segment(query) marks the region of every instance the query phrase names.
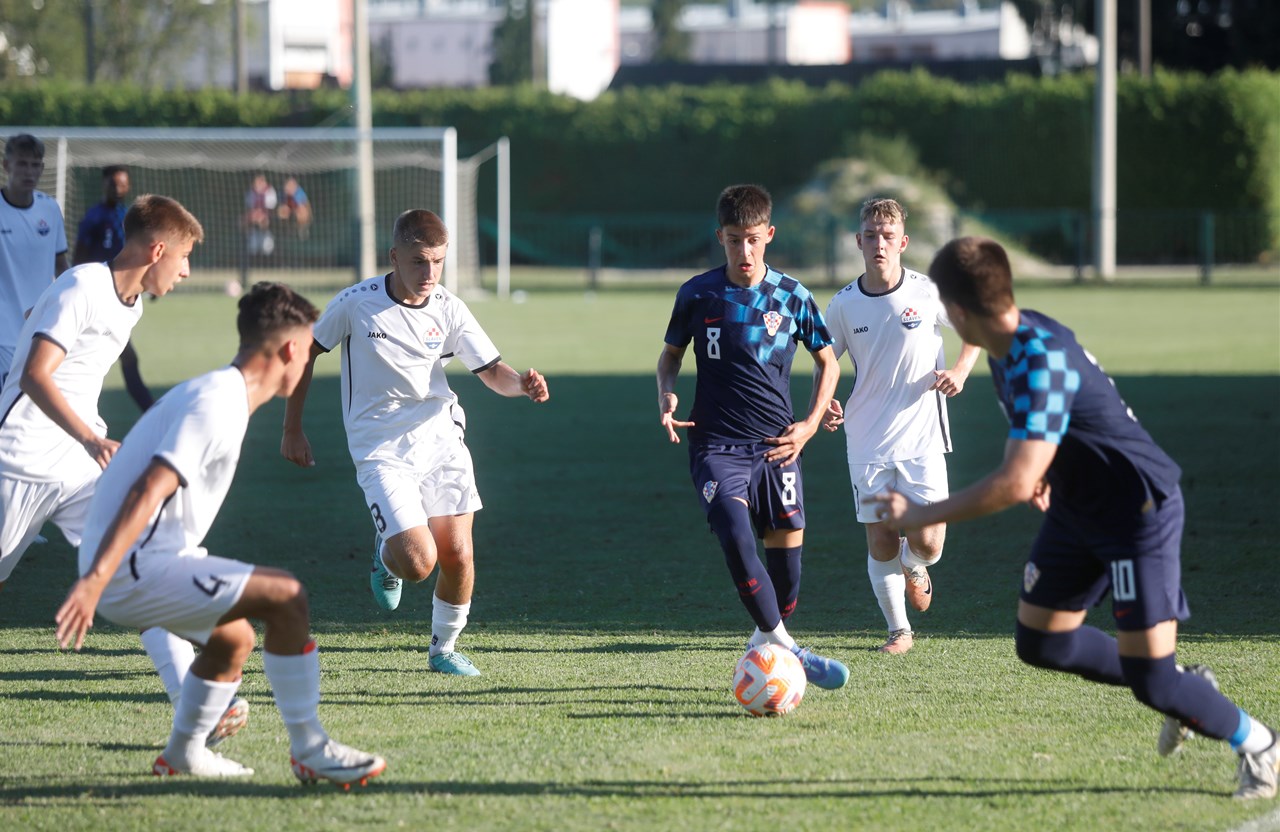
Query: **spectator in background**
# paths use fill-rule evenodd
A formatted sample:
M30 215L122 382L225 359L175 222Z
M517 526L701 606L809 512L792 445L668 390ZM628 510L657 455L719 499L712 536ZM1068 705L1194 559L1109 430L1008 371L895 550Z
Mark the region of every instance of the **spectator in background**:
M287 223L292 221L294 225L294 231L298 239L305 240L309 237L309 228L312 218L312 212L308 196L295 177L290 176L285 181L283 187L283 197L277 210L277 216L283 222Z
M113 260L121 251L124 241L124 218L127 211L127 197L131 190L129 168L124 165L110 165L102 169L103 200L89 209L79 223L74 253L74 265L92 262L105 262ZM130 341L126 343L120 357L121 368L127 390L139 408L145 412L155 400L140 375L137 355Z
M260 173L255 176L245 197L245 208L244 223L247 252L255 256L268 256L273 253L275 244L274 237L271 230L271 218L278 204L278 197L274 187L269 184L265 174Z

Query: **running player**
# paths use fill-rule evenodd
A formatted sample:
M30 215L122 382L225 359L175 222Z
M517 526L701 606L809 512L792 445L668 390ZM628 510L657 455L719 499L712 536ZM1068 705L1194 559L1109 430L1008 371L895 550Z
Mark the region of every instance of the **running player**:
M833 398L824 427L833 431L846 421L847 458L858 521L864 524L868 549L867 572L890 634L879 651L897 655L911 650L914 640L905 602L920 612L929 608L933 587L927 568L939 562L945 538L945 523L912 530L903 538L861 505L858 498L890 487L923 503L944 499L949 492L945 454L952 450L946 399L961 392L980 351L964 344L953 367L947 369L941 327L950 325L933 283L924 275L903 267L901 259L910 241L905 228L906 210L894 199L876 198L862 204L857 243L863 254L866 272L833 297L825 314L837 358L848 352L857 378L844 408Z
M317 323L311 359L342 344L342 397L348 445L376 532L370 581L376 603L390 611L400 603L403 581L425 581L439 561L440 573L434 590L429 668L449 675L479 675L476 665L454 648L469 616L474 580L472 529L474 513L482 507L475 483L471 456L464 442L465 415L447 381L443 365L456 357L489 388L506 397L525 396L538 404L549 399L546 381L535 369L521 374L505 363L466 305L439 283L449 243L448 232L438 215L418 208L402 213L394 225L390 272L349 287L332 300ZM313 367L309 363L300 385L288 400L281 454L302 467L314 465L310 444L302 428L302 415Z
M1010 263L1002 247L990 240L966 236L945 245L929 268L952 323L965 341L987 350L998 397L1011 424L1001 466L983 479L932 505L917 504L892 490L865 498L878 519L900 529L973 518L1028 501L1046 514L1026 565L1017 616L1016 646L1019 657L1030 665L1071 673L1099 683L1129 687L1139 701L1167 716L1157 748L1163 755L1178 750L1188 728L1204 736L1228 741L1239 757L1237 798L1274 798L1280 766L1280 742L1274 732L1219 693L1211 675L1201 665L1181 669L1176 662L1177 627L1190 614L1180 580L1180 543L1184 519L1179 468L1137 421L1112 382L1066 327L1049 317L1014 305ZM1084 624L1086 612L1110 591L1117 638Z
M121 352L144 309L141 293L162 297L189 273L189 253L204 236L199 221L174 199L149 194L140 198L125 214L129 241L111 263L92 262L69 269L39 297L19 336L14 371L0 390L0 588L47 520L56 523L72 546L79 545L95 483L120 444L106 436L107 429L97 410L104 376ZM190 643L157 627L141 633L142 643L159 674L170 700L176 704L195 651ZM247 721L248 702L237 698L209 739L214 745L234 733Z
M29 134L18 134L8 138L5 144L3 166L7 180L0 192L0 384L9 371L26 313L53 279L67 269L67 243L61 210L54 198L36 189L44 169L45 146L41 140Z
M289 736L294 774L305 783L323 778L347 787L382 773L385 761L331 740L318 721L319 664L315 641L310 638L307 594L299 581L286 571L213 556L200 546L219 510L232 482L250 415L275 396L288 397L307 366L317 309L284 285L260 283L240 300L237 322L241 345L231 364L178 385L146 412L126 437L101 479L90 509L80 550L81 575L56 614L58 642L80 649L97 610L120 626L165 628L204 646L186 676L168 744L153 766L155 775L186 773L210 777L245 777L254 771L205 748L206 739L237 692L244 663L257 640L249 618L265 622L263 665Z
M818 428L838 380L839 369L822 316L810 292L793 278L768 267L763 256L774 235L770 194L757 185L734 185L719 196L717 237L725 252L726 264L687 281L678 292L656 370L660 421L672 443L681 442L676 429L688 429L691 475L712 532L717 535L740 598L757 626L749 644L774 643L788 648L800 658L809 682L830 690L844 686L849 673L843 664L799 647L784 625L798 601L805 516L800 453ZM804 344L818 368L807 417L795 422L790 395L790 371L797 344ZM694 405L687 421L677 419L676 383L690 340L694 345L697 375ZM763 538L767 565L760 563L756 538Z

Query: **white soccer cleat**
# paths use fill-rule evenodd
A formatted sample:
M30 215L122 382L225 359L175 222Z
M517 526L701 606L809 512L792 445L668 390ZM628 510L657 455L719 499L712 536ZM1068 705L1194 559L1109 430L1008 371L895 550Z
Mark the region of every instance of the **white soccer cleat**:
M231 702L216 726L206 739L206 747L212 748L239 732L248 722L249 703L241 697L237 696Z
M307 754L291 756L291 765L293 772L300 782L307 785L315 784L318 780L327 780L347 790L356 783L364 787L368 780L381 774L386 768L385 760L377 755L366 753L330 739Z
M1276 797L1280 772L1280 736L1277 736L1268 748L1255 754L1241 754L1237 770L1239 786L1233 797L1240 800L1261 799L1270 799Z
M206 748L202 748L196 756L180 765L171 764L163 754L157 757L153 764L152 773L157 776L186 775L211 778L246 777L254 773L253 769L240 764Z

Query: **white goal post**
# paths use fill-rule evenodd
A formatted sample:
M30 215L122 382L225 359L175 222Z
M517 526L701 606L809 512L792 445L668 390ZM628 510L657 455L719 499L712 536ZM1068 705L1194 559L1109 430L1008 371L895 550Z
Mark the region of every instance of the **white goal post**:
M227 128L96 128L8 127L6 134L31 133L46 143L46 168L39 187L57 198L66 219L68 242L73 250L78 222L88 208L102 200L102 167L125 164L129 168L133 194L159 193L174 197L188 207L204 225L206 240L193 255L191 287L222 288L228 283L277 278L304 288L335 288L373 275L359 274L362 248L357 169L358 130L335 127L275 129ZM461 189L456 128L373 128L375 250L379 269L385 268L394 218L407 208L427 208L440 214L452 234L444 284L456 292L480 286L479 226L474 197L474 166L468 165ZM308 206L300 212L289 201L300 187Z

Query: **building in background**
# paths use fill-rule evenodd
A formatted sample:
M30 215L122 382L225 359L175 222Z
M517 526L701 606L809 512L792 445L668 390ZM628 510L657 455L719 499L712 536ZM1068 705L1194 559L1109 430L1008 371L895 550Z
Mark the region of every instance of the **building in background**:
M974 0L967 0L951 10L914 11L904 0L889 0L884 13L864 12L852 15L849 24L853 61L954 60L994 59L1018 60L1032 55L1032 38L1027 26L1012 3L1005 2L988 9L980 9Z

